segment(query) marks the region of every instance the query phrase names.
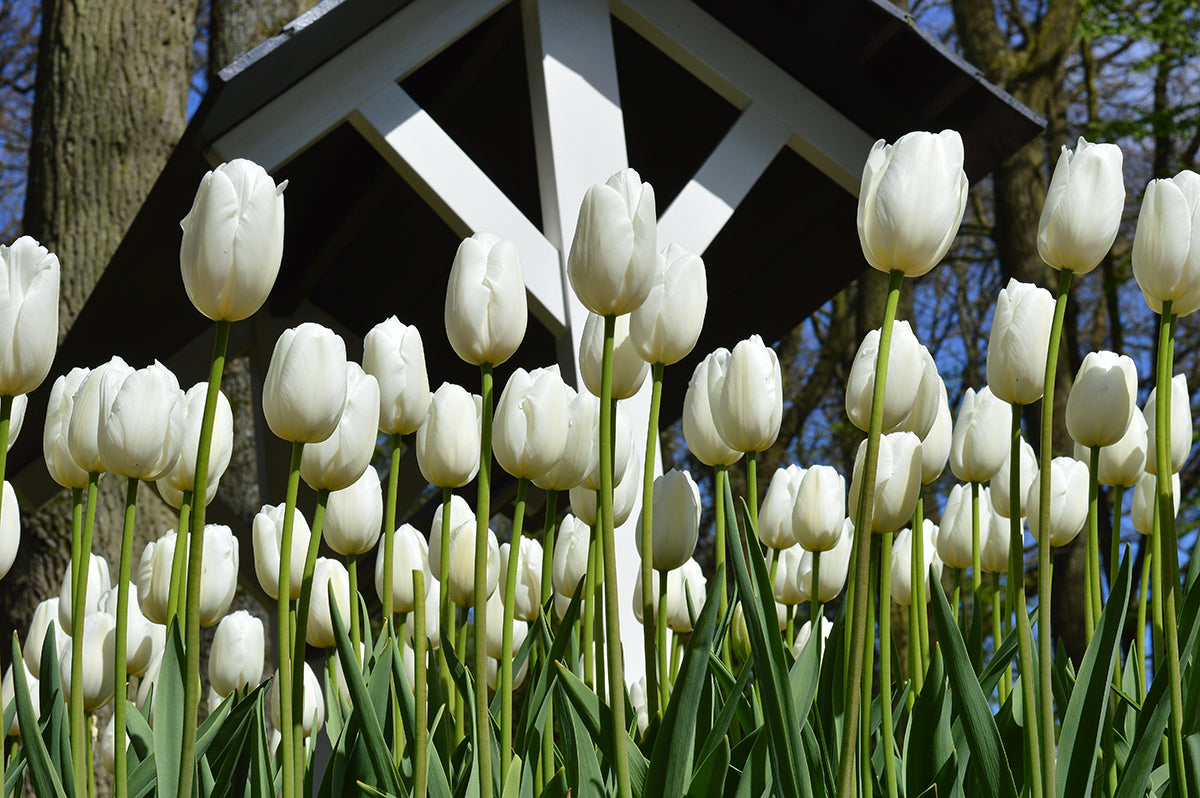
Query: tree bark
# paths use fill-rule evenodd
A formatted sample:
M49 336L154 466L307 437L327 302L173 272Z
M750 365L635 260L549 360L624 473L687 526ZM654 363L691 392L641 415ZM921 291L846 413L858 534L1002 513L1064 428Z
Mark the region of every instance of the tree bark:
M213 0L211 8L211 20L208 71L210 79L218 72L267 39L279 33L283 26L313 6L315 0Z

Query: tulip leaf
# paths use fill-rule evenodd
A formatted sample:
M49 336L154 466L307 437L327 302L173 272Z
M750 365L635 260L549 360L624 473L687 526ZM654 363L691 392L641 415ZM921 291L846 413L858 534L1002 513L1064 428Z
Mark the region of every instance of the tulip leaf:
M571 701L593 744L598 745L601 752L609 762L613 762L611 723L611 711L607 705L601 703L597 695L560 662L554 662L560 691ZM627 742L627 757L633 798L641 798L645 793L648 765L647 761L634 741L630 738Z
M147 759L153 754L153 731L134 704L130 703L127 707L126 716L126 723L127 733L130 739L130 747L139 762Z
M964 730L982 794L995 798L1016 798L1017 792L1005 751L988 702L980 686L946 599L941 590L932 590L933 616L940 643L946 650L945 660L953 701Z
M70 721L68 709L63 697L58 667L47 667L43 665L42 669L47 679L39 681L39 705L42 710L40 722L43 727L43 737L52 758L60 763L59 774L64 789L69 795L75 792L70 736ZM56 663L58 659L57 634L55 623L51 620L42 644L42 663Z
M808 717L814 701L818 684L820 664L817 641L820 630L815 628L807 643L793 664L789 674L790 686L797 719L802 726Z
M1107 698L1114 668L1120 655L1121 636L1127 612L1131 578L1131 564L1127 555L1121 562L1117 577L1086 650L1067 708L1061 731L1055 787L1057 796L1091 795L1108 703Z
M180 628L177 623L172 623L168 629L158 678L155 682L151 703L153 721L156 780L156 789L159 795L172 795L178 792L181 753L179 742L183 737L184 723L184 694L186 662Z
M719 658L715 650L709 657L709 668L718 686L723 690L728 698L735 698L733 709L737 721L742 729L751 729L755 727L753 712L749 701L745 696L745 688L753 674L753 660L748 660L744 663L736 679ZM743 676L747 677L746 681L738 686Z
M580 716L580 711L562 691L557 691L556 696L556 711L562 731L562 747L568 780L572 787L572 795L581 798L602 798L605 794L604 780L597 757L593 740Z
M906 795L919 795L932 788L948 794L954 775L954 740L951 731L951 702L945 686L945 676L940 648L934 647L931 652L930 665L924 680L924 687L916 699L908 720L908 729L904 737L903 764Z
M700 760L700 764L691 776L686 798L721 798L724 793L725 782L730 762L730 749L728 738L723 736L713 750Z
M770 760L768 733L766 727L760 727L745 741L750 743L747 755L744 761L736 789L735 798L757 798L770 795L773 782L772 773L773 769Z
M517 728L515 737L517 750L531 750L531 736L541 732L549 705L548 697L553 686L556 672L554 667L556 662L562 660L573 636L573 630L581 609L584 584L582 579L560 624L558 634L553 638L553 642L527 695ZM549 636L549 629L544 611L535 622L541 636L545 638Z
M21 737L29 766L30 775L36 792L39 798L66 798L66 794L50 755L40 734L37 716L33 707L24 666L13 667L13 679L14 695L21 732ZM17 634L14 631L12 646L12 663L21 663L22 657ZM64 770L69 766L69 760L64 764Z
M744 691L748 685L753 672L751 662L747 661L743 664L733 688L729 691L718 715L711 727L698 756L697 761L703 762L725 740L728 730L739 707L744 702ZM712 656L710 663L716 658Z

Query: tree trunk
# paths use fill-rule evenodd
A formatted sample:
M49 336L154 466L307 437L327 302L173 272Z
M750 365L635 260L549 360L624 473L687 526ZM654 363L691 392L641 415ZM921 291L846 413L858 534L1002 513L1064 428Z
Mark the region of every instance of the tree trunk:
M283 26L313 6L315 0L212 0L208 71L210 79L218 72L267 39L279 33Z

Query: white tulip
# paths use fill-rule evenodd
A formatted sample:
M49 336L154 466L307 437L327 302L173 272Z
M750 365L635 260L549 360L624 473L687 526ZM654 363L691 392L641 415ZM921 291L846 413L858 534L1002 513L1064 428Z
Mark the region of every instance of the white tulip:
M378 383L374 377L364 372L358 364L349 361L346 365L346 399L342 413L332 434L324 440L306 445L303 452L300 470L302 478L312 489L336 491L350 487L369 469L377 437L380 397Z
M264 505L254 518L252 526L252 536L256 575L264 592L273 599L277 599L279 591L280 556L284 521L285 504ZM293 512L292 542L289 572L289 595L292 600L299 599L306 555L310 540L310 528L302 513L297 507Z
M893 601L903 606L911 606L913 598L913 585L911 565L913 540L913 534L911 528L906 527L894 536L891 568L892 572L891 593ZM924 570L926 574L926 582L924 594L926 602L930 601L932 589L941 589L939 582L930 579L928 575L932 567L935 579L940 580L943 564L936 550L937 527L927 517L923 522L923 540Z
M103 612L96 611L87 615L82 626L82 650L84 659L82 669L82 693L85 712L94 712L112 700L114 692L115 658L115 622L113 617ZM71 691L72 649L66 648L60 661L60 672L62 679L62 688L65 695L69 695Z
M430 583L436 581L430 566L430 551L424 537L411 525L405 524L396 530L393 541L392 595L394 612L412 612L415 607L415 594L413 590L412 573L416 569L422 572L428 595ZM385 555L384 543L381 539L377 554L374 578L376 593L382 601L385 595L384 576ZM474 523L473 515L469 523Z
M702 258L679 244L671 243L664 252L657 256L654 276L650 291L642 305L632 312L630 319L630 337L640 357L649 363L673 364L687 356L694 347L702 328L707 305L707 284L705 267Z
M964 569L972 566L973 558L973 524L974 518L971 486L956 483L951 489L943 511L936 541L936 547L938 555L944 563L954 568ZM981 548L983 536L986 532L989 518L987 514L990 501L985 487L979 496L980 512Z
M729 446L717 432L713 415L712 396L709 385L722 383L730 352L720 347L699 363L694 371L688 386L684 401L683 432L689 449L695 457L707 466L731 465L741 458L743 453Z
M378 380L380 395L379 429L388 434L406 435L415 432L425 420L431 396L422 339L416 326L403 325L394 315L373 327L364 338L363 370Z
M72 458L81 469L90 473L102 473L106 470L99 452L99 441L101 418L109 413L116 389L133 370L120 356L115 356L107 362L89 372L83 379L76 392L67 429L67 445Z
M952 419L949 408L946 388L943 381L939 378L938 384L937 407L934 422L926 436L922 440L922 483L927 485L932 483L943 473L948 461L952 442Z
M552 577L555 590L559 595L570 598L586 576L591 532L590 526L580 520L573 515L567 514L560 523L555 543L552 567Z
M611 394L613 399L625 399L636 395L649 371L649 364L641 358L629 334L630 315L617 316L615 320L611 378ZM604 317L591 313L586 320L581 338L579 356L579 371L587 390L599 398L601 391L602 363L604 345Z
M922 355L922 347L907 320L894 321L887 363L887 377L882 420L884 433L898 430L911 415L924 379L924 373L929 363ZM868 331L857 351L847 381L845 404L848 417L855 426L864 431L869 430L877 360L879 351L880 329Z
M1172 471L1177 473L1182 469L1190 453L1192 437L1192 420L1186 374L1175 374L1171 381L1169 458ZM1145 470L1152 474L1157 474L1157 432L1156 428L1157 408L1157 386L1152 389L1143 409L1143 413L1147 426L1147 452Z
M1154 518L1158 503L1158 491L1157 477L1147 472L1142 475L1137 482L1133 495L1131 514L1131 519L1136 530L1143 535L1153 535ZM1180 505L1180 478L1178 473L1173 473L1172 478L1172 494L1176 518Z
M214 691L222 697L227 697L236 690L243 690L254 687L261 681L265 658L265 632L263 622L243 609L225 616L218 625L213 639L208 662L209 681Z
M1106 447L1117 443L1124 435L1137 408L1137 371L1133 360L1127 356L1108 351L1099 351L1086 354L1077 374L1068 398L1066 409L1066 423L1068 431L1074 441L1086 447Z
M566 491L582 483L592 468L592 462L598 458L598 400L588 392L578 392L564 383L563 388L567 398L567 417L568 427L563 453L547 472L532 480L536 486L545 490Z
M985 386L977 393L971 388L966 389L952 433L950 464L952 472L960 481L981 483L991 480L1000 470L1010 449L1009 434L1012 406L997 397Z
M450 542L450 561L448 565L448 580L445 587L451 601L461 607L474 607L476 590L482 590L485 598L490 597L497 587L500 572L498 543L494 532L489 529L487 534L486 583L478 587L475 583L476 523L474 519L470 522L459 526L451 531Z
M307 443L323 442L334 433L347 401L347 365L345 344L341 337L322 325L306 322L296 327L285 330L276 342L264 382L262 396L263 415L272 433L285 441Z
M594 184L585 192L568 258L568 274L572 288L586 309L599 315L625 315L638 308L646 299L653 283L657 248L657 219L654 189L649 183L643 183L635 170L625 169L613 175L604 184Z
M1115 144L1093 144L1080 137L1074 151L1063 146L1051 180L1038 226L1038 250L1044 262L1056 270L1066 269L1081 274L1087 273L1096 267L1111 247L1118 231L1124 206L1125 192L1122 175L1122 152Z
M495 235L481 232L463 240L455 255L448 282L444 318L447 335L453 349L460 358L473 365L498 365L508 360L520 345L525 334L528 317L526 291L517 250L514 244Z
M68 488L84 488L87 484L89 474L74 461L68 443L68 432L76 395L82 383L91 371L84 368L73 368L70 372L57 378L53 384L49 398L43 435L43 452L49 473L58 484Z
M421 473L428 482L441 487L460 488L474 479L478 471L481 434L481 398L454 384L444 383L433 394L426 419L416 434L416 454Z
M516 369L505 385L496 408L492 441L496 462L507 472L515 477L534 480L548 473L563 456L569 431L568 394L557 366L527 372L521 368Z
M845 518L833 548L821 552L821 558L819 580L819 597L822 602L832 601L844 589L849 570L850 558L853 548L854 527L851 519ZM800 594L812 600L812 578L813 552L806 552L794 576Z
M362 554L371 550L380 538L384 512L382 488L378 475L373 468L368 466L354 483L343 489L333 491L329 494L322 529L322 538L331 549L341 555Z
M102 555L89 552L87 580L83 608L84 616L98 612L100 597L111 588L110 570L107 561ZM72 590L73 584L72 567L69 562L65 568L60 590L59 615L60 628L67 631L72 630L73 607L72 600Z
M1050 474L1049 542L1051 546L1060 547L1069 544L1081 531L1087 518L1089 473L1087 465L1070 457L1056 457L1050 463ZM1040 477L1030 485L1027 501L1028 522L1035 541L1040 539Z
M846 487L844 477L831 466L817 465L806 470L798 487L792 513L792 527L796 541L807 551L825 551L834 547L840 538L846 516Z
M320 681L307 661L303 668L303 685L293 685L294 689L303 690L303 708L300 718L294 719L300 722L304 737L311 738L320 730L324 722L325 712ZM274 675L271 686L268 690L267 705L272 725L277 729L281 726L279 688L279 674L278 669Z
M318 557L316 561L313 574L311 601L306 633L306 640L309 645L319 648L333 648L336 644L333 623L333 614L329 595L331 587L338 614L344 623L348 623L351 600L358 600L350 595L348 570L339 560Z
M49 372L56 351L58 336L60 265L57 257L29 236L21 236L10 246L0 246L0 395L11 396L27 394L40 386Z
M196 478L196 460L208 385L204 383L197 383L182 396L180 406L180 424L172 429L172 434L177 436L179 441L179 456L174 467L167 472L160 480L176 491L189 491L194 489ZM218 390L208 465L206 498L210 502L215 494L217 484L227 468L232 457L233 439L233 421L231 405L224 393Z
M1156 313L1162 313L1162 302L1171 301L1171 313L1180 316L1188 315L1200 307L1200 176L1188 169L1171 178L1152 180L1146 187L1137 223L1132 254L1133 273L1148 305Z
M540 542L533 538L524 538L519 546L517 566L517 579L513 598L514 616L518 621L531 622L536 620L541 607L541 577L543 562L543 550ZM501 574L507 574L511 544L505 543L499 547L499 568Z
M1047 352L1055 305L1054 297L1044 288L1011 279L997 297L988 344L986 370L988 386L997 397L1011 404L1027 405L1039 400L1043 394Z
M802 481L805 475L805 469L797 465L793 464L788 466L778 468L772 476L759 510L757 534L760 542L772 549L779 550L787 549L799 542L794 529L793 515L798 504L798 496Z
M1021 437L1019 448L1018 516L1025 516L1029 489L1038 472L1038 461L1031 445ZM989 491L992 503L997 512L1004 518L1010 518L1011 445L1009 455L999 471L989 483Z
M70 627L62 628L59 619L59 597L55 596L38 604L30 622L30 627L22 649L23 658L29 672L40 679L47 675L42 672L44 642L51 624L55 624L55 636L56 656L52 666L56 667L64 649L70 647Z
M140 609L134 585L127 585L122 588L129 591L126 616L126 669L129 676L138 677L144 674L154 654L154 641L152 635L153 624L144 616ZM101 597L99 611L112 615L115 625L119 619L118 612L118 586L106 591Z
M20 516L20 509L15 492L10 482L5 480L2 487L2 507L0 507L0 580L6 575L14 563L20 544L21 529Z
M1101 485L1133 487L1147 466L1149 431L1145 416L1134 409L1125 433L1116 443L1100 448L1098 480ZM1075 459L1090 463L1090 451L1077 443L1074 448Z
M916 435L910 432L896 432L882 435L879 441L875 490L871 529L875 532L882 533L898 529L912 517L919 494L921 471L921 444ZM857 512L861 479L868 440L863 440L858 449L849 494L849 506Z
M441 544L443 524L443 514L444 504L440 502L434 510L428 540L428 558L431 571L435 576L441 573ZM476 521L475 515L465 499L456 494L452 494L450 502L450 518L448 528L451 533L459 527L465 524L475 525ZM421 537L418 532L415 537Z

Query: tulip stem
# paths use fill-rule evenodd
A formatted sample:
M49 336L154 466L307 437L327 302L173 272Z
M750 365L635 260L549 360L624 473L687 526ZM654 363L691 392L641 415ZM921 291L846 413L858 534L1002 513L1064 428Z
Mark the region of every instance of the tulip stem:
M927 606L927 596L928 570L925 566L924 544L925 540L924 533L923 497L919 495L914 516L914 548L918 559L912 584L916 592L917 619L918 619L921 658L920 671L920 678L922 686L930 661L930 641ZM920 530L919 536L915 530Z
M391 629L390 621L393 613L394 599L392 587L394 578L393 567L395 522L399 475L401 436L398 432L388 436L389 458L389 468L383 532L384 552L382 610L384 634L388 633Z
M551 601L553 588L552 582L558 490L547 489L545 514L543 528L543 568L541 586L541 602L544 607ZM554 748L553 727L554 729L553 702L548 702L546 718L541 739L541 754L538 771L544 784L553 778Z
M330 491L322 488L318 492L302 574L300 593L295 612L296 624L291 653L292 690L291 697L293 724L293 741L295 753L296 785L302 785L304 780L305 757L303 753L304 685L304 669L307 647L307 628L310 614L315 566L322 536L324 516ZM349 613L351 621L351 634L352 646L357 656L358 644L356 638L357 597L352 582ZM290 552L288 558L283 558L281 549L280 572L281 586L284 569L288 570L290 578ZM289 482L289 496L294 503Z
M1100 451L1100 446L1091 446L1089 454L1089 486L1086 547L1088 580L1086 595L1090 602L1087 615L1086 639L1090 641L1102 610L1100 574L1099 535L1098 519L1099 507L1099 484L1098 480Z
M301 719L294 717L292 660L295 656L292 634L290 569L296 503L304 442L293 442L286 493L283 529L281 534L277 600L277 643L280 710L282 798L293 798L296 794L296 736L294 732ZM198 604L196 613L192 612L189 599L189 628L194 614L198 622ZM297 639L303 640L304 628L297 626ZM310 541L319 539L319 535L310 533ZM189 567L189 580L195 566ZM304 674L301 669L301 686ZM180 794L179 798L189 798Z
M962 569L952 567L950 570L953 583L951 604L954 619L960 626L961 631L962 609L962 598L961 594L962 586Z
M461 695L455 705L455 719L457 739L460 743L465 737L466 732L465 709L465 695ZM462 652L465 658L467 635L466 617L464 609L464 617L455 621L458 626L455 641L458 651Z
M595 691L601 703L606 703L608 695L606 687L606 672L602 664L606 663L605 650L605 618L606 612L603 573L599 572L597 580L596 609L595 627L597 631L594 638L596 668L595 673ZM602 558L603 543L601 540L598 545L598 559Z
M1152 545L1147 547L1143 559L1137 609L1137 624L1132 643L1134 650L1135 675L1139 699L1144 698L1146 694L1146 673L1145 640L1147 624L1147 600L1151 577L1151 563L1153 558Z
M351 552L345 556L348 575L348 586L350 601L349 613L350 619L350 638L353 650L360 666L362 662L361 641L361 623L359 609L359 601L357 563L357 554ZM400 627L400 637L403 638L403 622ZM387 635L390 630L385 629L383 633ZM392 626L389 622L387 626Z
M921 569L917 556L916 537L910 538L910 592L908 610L908 643L907 647L909 679L911 687L906 698L906 706L911 714L916 696L920 691L923 682L922 675L920 645L920 624L918 616L917 589L917 580L920 575ZM913 529L921 529L914 525Z
M862 703L870 704L870 696L863 691L864 677L863 668L866 626L862 621L868 617L868 585L870 573L868 550L874 512L875 486L889 353L893 327L903 275L898 269L890 273L889 286L877 355L869 431L858 504L855 515L855 549L863 554L855 562L855 590L849 625L851 635L846 692L847 703L840 747L838 793L842 798L852 798L855 788L855 742L858 738L857 724Z
M411 573L414 601L413 621L414 625L414 682L416 715L415 730L414 779L413 798L425 798L427 781L428 708L427 659L427 641L425 625L425 594L424 575L422 569L414 569ZM390 583L385 591L390 594Z
M1002 595L1000 589L1000 583L999 574L993 572L990 577L992 592L991 603L993 647L994 652L998 650L1003 640L1003 628ZM998 703L1002 706L1007 699L1009 691L1010 668L1002 672L998 687Z
M121 549L117 583L117 611L114 650L114 788L113 793L115 798L124 798L128 793L127 783L126 722L126 709L128 694L127 655L127 644L129 601L128 590L130 578L133 536L139 480L130 476L127 486Z
M78 566L72 573L72 641L70 714L71 718L73 764L76 784L85 784L89 770L87 755L90 745L83 703L83 625L86 608L87 581L90 571L91 547L98 499L97 495L100 472L90 472L88 476L87 498L80 543L80 553Z
M1119 567L1124 490L1126 486L1118 484L1113 489L1113 518L1110 539L1110 556L1108 580L1110 593L1116 583Z
M866 590L867 596L866 630L870 632L871 644L863 647L863 685L862 690L863 700L860 706L860 721L859 734L861 751L859 762L861 783L865 794L873 794L873 771L871 730L874 669L874 644L876 632L876 605L879 570L879 559L880 541L878 535L872 534L869 542L870 550L863 553L870 562L869 577Z
M588 565L585 579L584 606L583 611L581 641L584 663L584 680L589 688L595 688L595 657L593 641L594 637L597 569L600 528L599 509L597 509L597 523L592 527L588 553Z
M173 553L167 608L168 616L167 620L168 626L172 618L178 617L182 623L186 612L186 595L183 590L187 565L187 550L186 543L189 528L193 490L184 490L182 497L176 535L176 543Z
M1038 724L1031 719L1038 717L1035 693L1032 637L1028 619L1028 609L1024 583L1024 538L1020 510L1021 422L1022 406L1014 403L1011 407L1009 495L1010 539L1007 585L1009 610L1013 613L1018 637L1018 672L1020 676L1023 717L1030 720L1024 724L1025 760L1028 764L1030 776L1026 781L1032 788L1032 798L1043 798L1043 789Z
M1163 628L1166 651L1167 678L1171 701L1169 729L1172 782L1177 784L1179 798L1187 798L1188 794L1183 743L1183 710L1176 605L1176 598L1180 584L1173 490L1170 419L1173 400L1173 342L1175 322L1170 300L1162 302L1157 370L1156 405L1156 439L1157 505L1159 510L1161 541L1160 548L1163 578Z
M756 536L759 524L758 511L757 468L757 452L748 452L746 456L747 492L751 520Z
M218 398L224 367L231 322L223 320L216 322L205 402L197 450L193 504L186 585L185 636L186 666L184 691L184 716L177 798L191 798L196 766L196 734L200 695L200 637L199 614L200 590L203 567L203 542L207 503L208 477L211 445ZM283 798L294 798L293 784L292 789L283 791ZM177 535L177 546L182 542Z
M726 527L723 501L717 499L714 503L714 561L718 584L722 585L719 595L719 609L721 619L725 618L728 608L728 599L726 586ZM714 467L714 496L719 497L723 496L727 477L726 465L719 464ZM726 634L723 639L721 655L723 661L728 668L732 665L730 639L730 635Z
M652 365L652 385L644 464L641 523L641 549L642 554L640 568L643 626L644 660L647 664L655 662L656 628L657 621L652 608L653 532L653 494L655 467L655 457L663 378L665 367L661 362ZM647 707L659 706L659 680L654 668L646 667ZM665 702L661 703L665 712Z
M668 572L664 570L659 570L658 596L656 618L653 622L657 638L657 666L660 689L659 694L659 702L656 706L647 703L647 707L654 706L665 715L669 698L669 685L668 668L666 656L666 623L668 599ZM652 614L656 612L651 603L648 608ZM647 667L648 674L652 668ZM651 592L653 587L651 582Z
M518 479L512 530L503 598L502 648L499 663L499 679L498 684L501 695L500 740L501 762L501 777L506 779L512 759L512 739L513 717L512 695L513 685L513 627L515 611L515 598L519 564L519 549L521 541L529 480L523 477Z
M885 778L889 798L897 798L894 728L892 721L892 711L893 690L891 668L891 657L892 643L890 602L891 590L891 568L893 533L889 532L882 535L880 561L879 615L880 631L880 694ZM812 634L819 642L821 634L819 629L812 627Z
M979 492L980 484L972 481L971 486L972 514L972 591L976 594L980 591L982 584L980 511L979 502Z
M816 640L818 651L818 663L822 656L821 650L823 643L822 625L823 621L823 608L820 593L820 565L822 552L816 550L812 557L812 563L810 595L810 637Z
M490 485L492 452L493 388L492 364L484 362L481 366L481 435L476 516L476 530L474 572L474 586L480 586L487 584L490 507ZM476 726L478 737L475 741L474 750L478 761L481 797L493 795L489 725L490 721L487 680L486 626L487 598L483 590L478 588L473 591L474 605L474 663Z
M601 517L603 554L608 673L608 682L614 695L623 695L625 687L620 629L618 589L613 526L613 441L612 364L616 315L606 315L604 325L604 348L602 366L600 409L600 449L599 456L601 491ZM617 778L618 798L631 798L632 794L626 743L625 703L624 699L610 701L612 715L613 755Z
M455 617L447 586L449 563L449 543L451 520L452 488L443 486L443 493L440 536L439 543L439 565L437 577L439 586L439 618L441 639L452 645L457 645L455 634ZM456 710L462 700L450 675L448 662L444 649L439 645L438 654L439 676L442 682L442 690L448 705L447 711L456 719L456 739L461 740L463 736L461 721L461 713ZM466 653L460 649L456 653L460 660Z

